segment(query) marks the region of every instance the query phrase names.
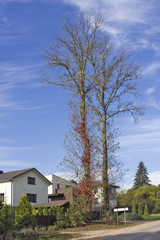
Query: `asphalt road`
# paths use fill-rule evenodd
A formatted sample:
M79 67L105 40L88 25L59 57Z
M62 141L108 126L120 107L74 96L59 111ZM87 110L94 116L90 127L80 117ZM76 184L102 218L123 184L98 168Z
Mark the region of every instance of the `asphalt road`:
M101 237L91 238L89 239L96 240L160 240L160 221L154 221L156 222L151 222L147 224L141 225L137 227L132 229L132 228L127 230L127 227L124 233L117 234L113 236L105 236Z

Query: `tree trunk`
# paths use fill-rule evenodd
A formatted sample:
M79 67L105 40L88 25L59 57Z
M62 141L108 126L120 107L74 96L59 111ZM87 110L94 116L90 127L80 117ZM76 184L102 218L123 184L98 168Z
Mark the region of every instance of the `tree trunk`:
M108 157L107 148L107 144L106 121L106 111L104 107L103 111L102 126L102 152L103 150L102 156L103 160L102 173L102 179L103 195L103 209L104 213L108 211L109 211L109 193L108 176Z

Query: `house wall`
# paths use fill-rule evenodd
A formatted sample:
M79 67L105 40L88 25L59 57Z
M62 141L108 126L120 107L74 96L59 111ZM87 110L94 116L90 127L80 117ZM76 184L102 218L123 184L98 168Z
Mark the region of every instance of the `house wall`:
M75 184L65 179L59 177L55 175L46 175L45 177L53 184L49 186L48 189L48 194L53 194L57 193L58 187L58 183L59 185L59 189L63 189L68 187L75 186Z
M4 183L0 183L0 194L4 194L4 203L8 205L10 205L12 200L12 196L10 195L12 195L11 190L11 182L2 182Z
M17 177L13 179L13 206L17 206L21 196L23 193L27 194L27 193L31 194L35 194L37 195L37 199L36 203L33 203L31 202L32 205L44 203L48 203L48 184L43 177L38 174L35 170L32 170ZM32 177L35 178L35 185L29 184L28 183L28 177Z
M110 207L112 208L116 206L117 205L116 192L116 188L111 188L110 191L109 198L110 196L109 203ZM95 195L95 197L97 200L96 204L99 206L103 205L102 204L103 198L102 193L103 195L102 188L103 187L99 187L98 186L97 191Z

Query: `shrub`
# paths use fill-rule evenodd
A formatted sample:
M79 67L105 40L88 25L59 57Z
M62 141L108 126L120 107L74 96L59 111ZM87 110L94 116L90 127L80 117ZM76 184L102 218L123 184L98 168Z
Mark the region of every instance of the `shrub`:
M65 217L65 213L63 207L61 208L62 207L57 207L56 219L57 221L56 222L56 226L59 228L66 228L67 226L66 218Z
M69 208L65 214L66 222L66 226L69 227L76 227L82 224L83 220L83 217L79 209L77 209L75 204L73 203L71 203Z
M160 199L157 199L156 201L156 205L152 212L154 214L156 214L160 212Z
M137 213L134 214L130 213L126 213L126 220L131 221L139 220L143 220L143 217L142 216L137 214ZM119 221L123 221L124 219L124 214L121 214L119 217Z

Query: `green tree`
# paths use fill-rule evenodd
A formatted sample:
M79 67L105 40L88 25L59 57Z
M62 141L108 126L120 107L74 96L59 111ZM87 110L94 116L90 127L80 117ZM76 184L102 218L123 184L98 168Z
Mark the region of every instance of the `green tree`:
M144 216L148 216L149 212L148 211L148 207L149 206L145 205L144 210Z
M156 205L152 212L154 214L156 214L160 212L160 199L157 199L156 201Z
M136 212L136 204L134 199L132 202L132 214L135 214Z
M22 194L21 198L18 205L15 210L15 227L18 229L33 227L34 227L36 223L35 224L35 219L33 215L32 214L32 207L28 200L27 199L27 198L25 194Z
M3 206L0 210L0 234L2 235L6 234L7 230L8 232L9 227L8 220L9 220L8 215L8 207L7 205L3 205Z
M140 217L143 213L143 208L141 203L139 203L138 206L138 215L140 215Z
M39 206L38 209L38 215L41 216L43 215L43 210L41 206Z
M46 205L43 210L43 214L44 216L48 215L48 207Z
M142 186L145 185L149 185L150 183L150 181L148 175L147 169L142 161L141 161L138 166L136 174L134 180L134 184L133 188L136 189L137 189Z
M49 216L50 215L56 216L57 207L55 207L51 206L48 211L49 212Z
M32 207L32 215L36 216L37 214L35 207Z

